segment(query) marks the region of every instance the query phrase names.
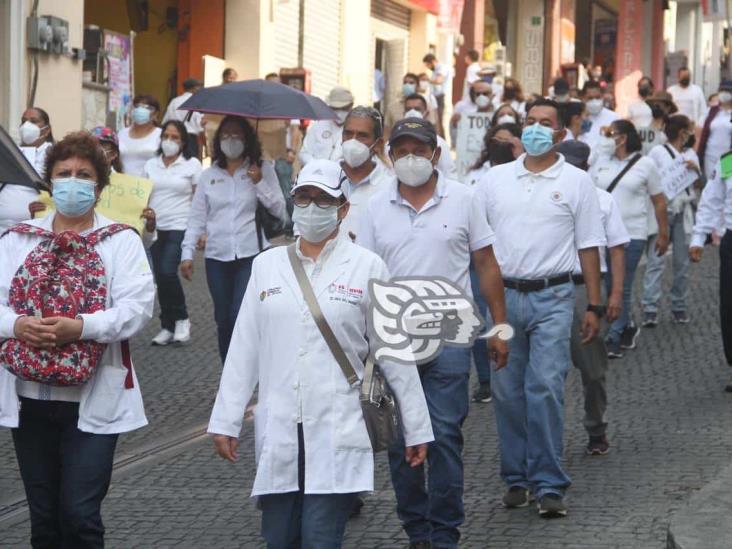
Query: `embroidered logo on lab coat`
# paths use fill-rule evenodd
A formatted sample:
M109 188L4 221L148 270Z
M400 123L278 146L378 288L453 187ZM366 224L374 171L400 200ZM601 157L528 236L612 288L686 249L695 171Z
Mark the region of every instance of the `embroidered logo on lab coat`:
M562 193L558 191L553 191L550 196L552 201L556 203L560 202L561 201L563 197Z
M260 294L260 301L264 301L267 297L272 297L270 296L278 295L282 293L281 287L273 287L275 288L270 288L266 290L263 290Z
M329 130L324 130L321 135L322 138L324 139L328 139L332 136L332 132Z
M338 301L351 304L356 305L362 300L364 292L363 289L357 288L352 288L342 284L331 283L327 290L329 291L331 301Z

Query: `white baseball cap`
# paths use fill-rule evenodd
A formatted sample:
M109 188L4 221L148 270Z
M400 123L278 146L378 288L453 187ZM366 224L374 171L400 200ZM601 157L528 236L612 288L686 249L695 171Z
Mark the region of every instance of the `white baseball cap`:
M337 109L345 107L354 103L354 98L351 92L346 87L336 86L331 90L326 98L326 104L332 108Z
M303 187L310 186L317 187L333 197L347 196L347 178L343 172L340 164L334 161L323 159L317 159L309 162L303 167L298 176L296 182L291 191L292 195L297 190Z

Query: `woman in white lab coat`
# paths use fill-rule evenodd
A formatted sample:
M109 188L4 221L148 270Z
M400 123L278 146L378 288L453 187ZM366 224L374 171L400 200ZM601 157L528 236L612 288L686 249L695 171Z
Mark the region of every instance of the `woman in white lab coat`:
M286 246L265 251L255 259L249 284L238 317L209 425L219 455L231 461L236 460L238 440L246 407L258 383L258 401L254 414L256 474L252 495L258 497L263 512L262 534L270 548L298 547L340 548L347 518L357 493L373 490L374 459L359 400L359 388L350 386L312 318L290 264ZM316 159L305 166L293 190L295 207L293 218L301 236L295 246L323 313L360 377L363 372L363 361L368 352L367 334L368 286L369 279L389 280L385 263L373 253L337 236L339 223L348 212L348 204L340 186L341 172L338 163ZM416 467L426 458L426 444L434 439L418 373L415 367L382 363L383 371L399 402L408 463Z
M59 386L20 379L4 368L0 368L0 426L12 428L16 454L30 509L32 542L35 547L101 547L105 538L100 509L109 485L118 434L147 425L141 394L132 365L122 343L142 329L152 316L155 292L152 276L140 238L133 230L124 230L98 242L95 248L103 263L108 286L105 310L72 318L19 316L8 302L11 281L27 256L43 239L34 235L11 232L0 238L0 340L16 339L37 347L50 349L76 340L91 340L108 345L90 380L81 385ZM100 193L109 180L109 166L99 142L87 133L70 134L48 151L46 178L54 191L56 213L27 223L53 233L72 231L83 235L113 223L93 210Z

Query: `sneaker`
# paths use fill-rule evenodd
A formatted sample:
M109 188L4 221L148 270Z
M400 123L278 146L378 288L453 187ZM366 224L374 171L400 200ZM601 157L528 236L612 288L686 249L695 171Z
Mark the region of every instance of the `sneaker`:
M488 403L492 401L492 396L490 387L490 383L480 383L480 384L473 394L472 399L473 402L484 403Z
M691 321L686 311L672 311L673 321L678 324L687 324Z
M174 343L181 344L190 341L190 322L189 318L188 319L176 321L174 338Z
M540 518L557 518L566 516L568 511L562 496L552 493L548 493L540 499L538 506Z
M529 503L529 490L521 486L511 486L502 499L503 506L506 508L517 508L526 507Z
M637 342L638 337L640 332L640 328L636 326L632 325L628 325L623 331L621 335L620 342L620 346L622 349L631 350L636 348Z
M610 446L608 440L606 436L599 436L601 437L594 436L590 436L588 444L586 448L586 454L590 456L597 455L606 455L609 451Z
M619 343L612 341L608 340L606 343L607 354L608 358L612 359L616 359L623 358L624 355L621 348Z
M422 541L412 542L408 545L409 549L431 549L432 547L431 541L423 540Z
M159 346L163 346L167 345L173 341L174 337L174 333L166 329L162 329L152 340L152 345Z
M644 312L643 314L642 327L647 327L649 328L656 327L658 323L657 314L656 312Z

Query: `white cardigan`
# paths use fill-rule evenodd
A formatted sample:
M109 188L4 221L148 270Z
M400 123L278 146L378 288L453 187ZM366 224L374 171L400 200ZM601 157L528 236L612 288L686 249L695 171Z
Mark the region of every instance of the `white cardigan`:
M100 434L112 434L134 430L147 424L138 379L134 376L134 389L125 389L124 383L127 371L122 361L120 342L130 338L142 329L152 316L155 294L153 278L140 237L134 231L123 231L100 242L96 247L105 267L108 287L107 309L96 313L81 315L84 322L82 339L91 339L108 345L96 372L82 388L79 412L78 428L82 431ZM41 241L37 236L9 233L0 238L0 341L14 336L14 325L18 316L8 305L9 287L16 272L27 256ZM13 428L19 425L19 402L16 386L17 377L0 366L0 426ZM26 223L52 231L53 214ZM96 213L94 223L94 229L113 224L110 220Z

